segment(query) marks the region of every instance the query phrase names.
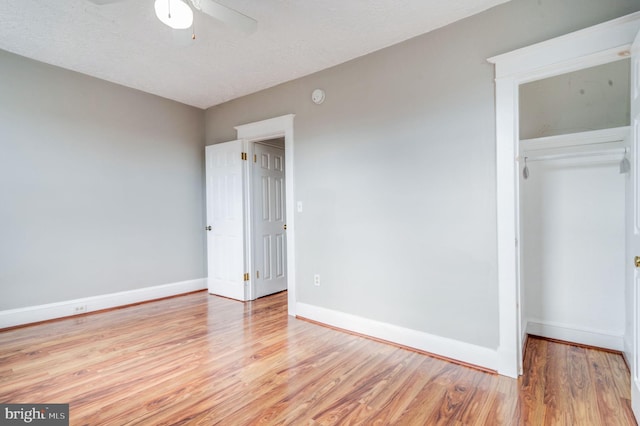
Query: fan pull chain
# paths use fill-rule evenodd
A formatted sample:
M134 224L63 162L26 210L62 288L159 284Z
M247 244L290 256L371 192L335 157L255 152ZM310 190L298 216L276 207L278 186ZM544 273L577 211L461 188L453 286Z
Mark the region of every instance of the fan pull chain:
M192 37L191 35L192 40L194 40L196 39L195 28L195 17L192 22L192 28L191 26L192 32Z
M168 4L168 18L171 19L171 0L167 0Z

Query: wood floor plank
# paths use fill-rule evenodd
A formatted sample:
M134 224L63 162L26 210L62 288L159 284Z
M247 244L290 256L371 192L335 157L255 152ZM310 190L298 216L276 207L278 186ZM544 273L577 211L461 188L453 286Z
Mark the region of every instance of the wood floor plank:
M130 307L0 332L0 403L70 403L71 425L446 425L635 425L631 410L629 373L620 354L563 344L529 336L524 358L525 375L516 380L485 372L287 316L287 293L281 293L244 304L199 292Z
M571 407L567 405L566 393L569 391L569 384L567 376L567 345L557 345L550 342L545 342L547 359L545 372L546 384L544 391L543 401L545 405L545 413L542 424L547 425L569 424L569 411Z
M620 398L615 383L616 376L609 360L621 362L616 360L605 352L597 351L587 351L586 355L587 359L587 364L594 389L594 398L597 402L596 406L600 422L612 426L629 424L629 419L625 417L620 417L617 409ZM630 387L629 379L627 376L625 381Z
M584 347L570 346L567 349L567 375L569 387L569 394L570 398L567 403L571 413L571 417L576 420L579 424L596 424L601 421L600 414L600 406L591 402L599 400L596 390L596 385L591 374L589 362L587 358L587 351Z
M543 401L546 385L547 341L535 338L528 339L523 363L526 369L527 374L525 374L518 379L520 391L516 410L518 419L521 424L534 424L535 419L544 419L547 405L539 403Z
M404 367L395 380L389 382L383 392L379 393L367 406L370 410L363 424L374 425L384 425L396 423L398 419L405 411L408 405L415 399L422 388L425 380L425 376L422 371L430 370L429 365L434 359L415 353L410 353L410 357L405 362Z

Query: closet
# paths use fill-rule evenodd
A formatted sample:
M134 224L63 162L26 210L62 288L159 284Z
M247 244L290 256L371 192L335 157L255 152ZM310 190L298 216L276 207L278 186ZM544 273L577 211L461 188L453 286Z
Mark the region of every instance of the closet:
M622 351L625 326L625 187L630 182L627 144L629 129L629 61L624 59L599 66L520 85L519 200L520 255L521 325L524 333Z

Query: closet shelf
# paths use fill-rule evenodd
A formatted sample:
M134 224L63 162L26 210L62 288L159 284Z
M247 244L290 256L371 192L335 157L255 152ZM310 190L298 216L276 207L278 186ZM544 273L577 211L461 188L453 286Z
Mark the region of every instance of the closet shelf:
M526 157L527 161L537 161L589 157L625 155L628 148L627 143L630 126L553 136L531 139L521 140L519 146L519 155L515 160L521 162Z

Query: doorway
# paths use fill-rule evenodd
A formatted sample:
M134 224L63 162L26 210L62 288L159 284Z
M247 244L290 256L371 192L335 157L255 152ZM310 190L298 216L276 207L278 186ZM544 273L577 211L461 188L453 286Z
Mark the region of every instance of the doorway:
M623 352L625 326L625 196L630 170L626 143L629 130L630 60L625 59L523 84L519 88L519 212L519 252L523 346L527 335L534 335Z
M209 293L241 301L248 301L287 289L286 204L284 137L251 142L240 140L219 143L205 147L206 166L207 232L208 285Z
M258 293L256 287L256 271L252 248L254 244L253 233L254 223L252 216L251 178L247 164L252 163L255 146L264 146L264 141L277 139L284 142L283 170L284 174L284 218L286 218L286 230L284 234L281 266L285 267L288 308L288 315L296 316L295 234L294 197L294 152L293 113L283 116L236 126L238 141L206 146L207 194L207 238L209 273L209 292L216 294L219 288L230 292L232 298L245 301L255 299ZM219 214L231 225L227 234L211 223L216 218L211 215L216 211L216 206L231 206L238 207L233 209L225 207ZM233 262L229 263L221 262L216 256L221 240L229 248L233 249ZM225 282L217 282L216 261L223 271L230 264L237 266L224 276ZM232 178L217 177L215 164L228 165ZM227 190L213 192L208 189L215 186L216 182L224 188L231 187ZM227 203L218 197L227 193L233 202ZM229 147L221 156L215 154L222 146ZM216 239L216 233L221 233L220 237Z
M590 67L620 60L630 56L632 44L640 27L640 13L635 13L582 30L487 59L495 65L496 125L496 150L498 270L499 318L499 345L497 351L498 373L515 378L522 373L522 330L519 250L518 245L520 240L519 229L519 167L516 160L519 155L519 88L522 84Z
M285 238L288 314L292 316L296 316L296 288L295 257L296 253L295 246L295 226L294 197L295 193L294 176L294 113L273 118L236 126L237 137L250 143L279 138L284 138L285 185L286 189L285 200L285 213L287 229L285 234ZM254 291L253 286L250 281L249 290ZM250 270L254 270L253 265L248 265ZM249 222L248 227L252 227Z

